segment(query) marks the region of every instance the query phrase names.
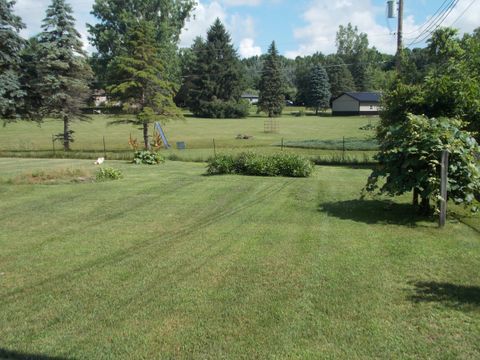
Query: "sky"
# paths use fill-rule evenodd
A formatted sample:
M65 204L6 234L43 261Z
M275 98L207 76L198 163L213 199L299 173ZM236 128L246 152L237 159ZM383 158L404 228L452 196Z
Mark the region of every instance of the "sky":
M180 47L189 47L196 36L205 36L208 29L217 17L225 24L241 57L259 55L266 52L271 42L275 40L280 53L290 58L312 54L318 51L327 54L336 52L335 36L339 26L351 23L361 31L367 33L370 45L383 52L393 54L396 48L396 32L397 19L386 19L386 0L197 0L197 5L181 34ZM405 0L404 23L405 45L408 46L425 28L424 24L432 17L444 2L440 0ZM458 0L457 4L441 24L447 26L453 25L462 32L470 32L480 25L480 0ZM50 0L17 0L14 10L28 27L21 32L24 37L29 37L39 32L41 23ZM94 48L88 44L88 34L86 24L94 24L96 20L90 13L94 0L70 0L77 23L77 28L81 34L87 51L94 52ZM423 46L422 42L409 47Z

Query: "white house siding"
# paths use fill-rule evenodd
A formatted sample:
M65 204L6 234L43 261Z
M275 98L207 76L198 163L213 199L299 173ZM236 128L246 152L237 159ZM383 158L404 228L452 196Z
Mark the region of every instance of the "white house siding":
M359 110L359 102L351 97L347 95L343 95L333 101L332 106L332 112L335 113L345 114L349 113L353 113L358 114Z
M363 113L370 113L368 112L378 113L379 109L378 103L370 103L362 102L360 105L360 112Z

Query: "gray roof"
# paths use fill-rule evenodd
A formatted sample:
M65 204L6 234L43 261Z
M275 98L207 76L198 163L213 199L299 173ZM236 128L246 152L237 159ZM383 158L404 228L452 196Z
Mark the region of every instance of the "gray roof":
M336 98L337 100L340 96L345 95L347 95L351 97L360 102L379 102L380 100L381 95L380 93L372 92L345 92Z

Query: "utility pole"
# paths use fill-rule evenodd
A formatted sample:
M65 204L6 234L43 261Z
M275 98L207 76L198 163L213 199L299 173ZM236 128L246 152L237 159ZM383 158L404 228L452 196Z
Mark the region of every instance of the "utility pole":
M402 42L403 28L403 16L404 2L403 0L399 0L398 3L398 20L397 41L396 66L397 71L399 74L401 70L402 54L403 46Z

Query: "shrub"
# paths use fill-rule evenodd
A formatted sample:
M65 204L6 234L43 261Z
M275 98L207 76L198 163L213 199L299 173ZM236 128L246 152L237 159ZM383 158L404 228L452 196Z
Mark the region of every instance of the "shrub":
M98 181L117 180L123 178L123 174L120 170L109 167L99 168L96 174L96 181Z
M146 150L135 151L134 156L133 163L138 164L156 165L165 161L165 159L160 153L152 151Z
M207 173L211 175L226 174L238 174L258 176L274 176L297 177L309 177L313 170L313 166L310 160L294 154L285 154L263 155L250 152L241 153L236 156L228 155L220 155L208 161Z
M235 172L235 161L232 155L220 155L215 157L208 160L207 171L208 174L213 175L226 174L230 174Z

